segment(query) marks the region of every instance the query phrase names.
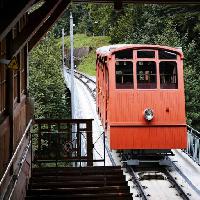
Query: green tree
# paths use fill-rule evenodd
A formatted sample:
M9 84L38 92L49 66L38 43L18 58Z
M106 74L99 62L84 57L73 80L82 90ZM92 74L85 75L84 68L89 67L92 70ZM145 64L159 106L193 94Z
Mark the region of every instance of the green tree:
M110 36L111 40L111 43L138 43L167 45L174 47L182 47L185 59L184 61L185 75L186 106L188 123L195 127L199 127L200 122L199 111L199 96L200 86L199 82L200 72L200 57L199 59L200 51L200 6L194 5L187 6L181 5L182 6L163 5L137 4L125 6L124 7L122 12L118 13L114 11L113 6L107 5L84 4L79 7L74 6L73 11L76 23L75 33L85 33L88 35L103 35Z
M67 101L66 90L63 79L61 71L61 51L56 44L56 41L52 33L48 33L41 43L31 52L30 59L30 94L35 100L35 118L65 118L70 116L69 109L69 105L67 105Z

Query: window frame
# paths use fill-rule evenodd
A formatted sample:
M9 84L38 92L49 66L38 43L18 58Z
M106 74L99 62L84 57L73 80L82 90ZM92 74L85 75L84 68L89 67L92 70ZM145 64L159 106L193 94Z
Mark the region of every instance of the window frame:
M159 79L161 79L160 76L161 78L160 67L160 63L163 62L172 62L176 63L176 76L177 82L176 85L177 83L177 88L161 88L161 80L160 83L160 90L178 90L179 88L179 72L178 74L179 69L178 71L179 66L177 61L179 60L173 60L169 59L171 60L159 60L158 66L159 70Z
M134 77L134 63L133 59L115 59L114 62L114 73L115 87L116 90L133 90L135 88ZM117 84L116 71L116 62L131 62L132 66L132 84L131 88L117 88Z
M114 63L114 82L114 87L116 90L120 90L124 91L129 90L135 90L133 89L140 90L145 90L149 91L154 90L178 90L179 88L179 69L180 65L179 63L180 57L178 53L174 51L172 52L176 54L176 59L159 59L159 52L160 50L167 51L171 52L171 50L165 49L161 49L154 47L156 48L140 48L132 49L133 53L133 58L131 59L117 59L113 53ZM138 61L151 61L155 62L156 68L156 87L154 88L138 88L137 75L137 65ZM131 88L117 88L116 77L116 62L118 61L131 61L133 65L133 87ZM176 62L176 67L177 73L176 78L177 76L177 88L161 88L160 71L160 63L162 62ZM138 51L154 51L155 53L155 57L153 58L139 58L137 57Z
M148 59L149 60L144 59L146 60L141 59L137 59L135 63L136 78L135 82L137 85L137 89L140 90L155 90L159 89L158 84L159 86L158 79L158 72L156 59L155 58L150 60ZM155 64L155 74L152 75L156 76L155 80L156 82L152 84L155 84L155 88L139 88L138 85L138 75L137 71L138 71L137 63L142 61L143 62L154 62Z
M152 61L156 63L156 76L157 78L158 71L157 67L158 57L158 53L157 49L153 48L145 47L141 47L143 48L137 48L133 49L133 60L135 61L134 64L134 79L135 89L138 90L147 91L158 90L159 88L159 86L158 79L156 78L156 88L138 88L137 77L137 62L140 61ZM154 51L155 53L155 57L153 58L139 58L137 57L138 51Z

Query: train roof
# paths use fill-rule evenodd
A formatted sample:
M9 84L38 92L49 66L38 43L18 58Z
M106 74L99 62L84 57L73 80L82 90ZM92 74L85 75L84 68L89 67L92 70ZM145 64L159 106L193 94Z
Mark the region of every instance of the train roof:
M158 49L166 50L170 51L175 52L181 56L182 59L183 57L183 55L181 47L177 47L175 48L167 46L156 45L140 44L113 44L115 45L104 46L97 49L96 52L97 54L101 54L103 56L107 56L113 54L115 52L127 49Z

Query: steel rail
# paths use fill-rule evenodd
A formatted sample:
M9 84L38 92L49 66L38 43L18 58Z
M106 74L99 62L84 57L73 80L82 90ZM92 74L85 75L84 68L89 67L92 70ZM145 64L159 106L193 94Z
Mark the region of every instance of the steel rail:
M75 73L75 77L78 78L79 82L80 81L86 86L94 100L96 101L96 95L95 95L93 90L89 87L89 85L80 78L76 76L76 75Z
M132 177L132 180L133 182L136 186L139 192L139 197L140 197L144 200L148 200L148 196L146 195L149 195L145 193L147 192L145 192L143 187L140 182L137 176L132 167L127 167L127 169L129 173Z
M200 194L200 190L191 182L187 176L183 174L183 173L174 162L171 162L172 166L182 177L191 187L199 196Z
M110 150L107 144L107 143L106 141L105 146L106 150L112 164L112 166L116 166L116 164L113 158Z
M89 82L93 82L91 83L96 84L96 82L89 77L83 73L76 71L74 71L74 73L75 77L85 85L89 91L94 100L96 101L96 96L95 92L96 93L88 84ZM86 80L87 78L87 82L86 83L83 79L82 81L83 76ZM66 72L71 73L69 69L66 70L68 71Z
M75 73L80 75L81 76L82 76L87 79L91 82L95 84L96 84L96 81L95 81L85 74L81 72L77 71L75 71Z
M168 167L163 166L159 168L159 171L165 174L167 178L167 179L174 187L182 199L186 200L190 200L187 193L183 191L182 187L177 183L176 179L172 176L167 168ZM144 200L148 200L149 199L148 196L144 190L144 189L139 180L139 179L136 174L133 168L133 167L127 165L125 166L129 174L131 175L132 179L131 179L136 186L139 192L139 196ZM124 161L122 162L126 163L128 159L127 159L126 155L122 154L122 158ZM177 172L178 172L178 168L173 165L172 165ZM151 171L153 169L152 166L149 170ZM155 169L158 170L158 168Z
M126 166L125 167L130 175L131 175L132 179L130 180L136 185L138 192L139 197L143 198L141 199L144 200L148 200L148 196L146 195L149 195L145 193L147 192L145 192L143 187L140 182L139 179L136 174L133 168L134 167L129 166L125 164ZM122 154L122 159L124 159L124 161L122 162L127 163L125 162L129 159L125 156L127 155Z
M165 176L166 175L168 179L178 192L181 198L185 200L190 200L190 199L187 194L183 191L182 187L177 183L175 179L165 167L164 172Z

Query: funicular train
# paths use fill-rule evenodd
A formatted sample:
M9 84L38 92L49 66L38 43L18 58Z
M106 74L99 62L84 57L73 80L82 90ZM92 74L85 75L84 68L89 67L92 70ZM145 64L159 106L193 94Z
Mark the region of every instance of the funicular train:
M97 94L97 109L108 138L111 149L120 150L135 150L136 152L149 153L168 153L172 149L179 149L186 148L187 139L186 130L185 103L183 72L183 54L181 48L173 48L165 46L153 45L144 45L122 44L120 45L113 45L102 47L97 49L96 72Z

